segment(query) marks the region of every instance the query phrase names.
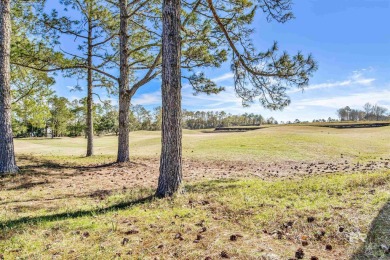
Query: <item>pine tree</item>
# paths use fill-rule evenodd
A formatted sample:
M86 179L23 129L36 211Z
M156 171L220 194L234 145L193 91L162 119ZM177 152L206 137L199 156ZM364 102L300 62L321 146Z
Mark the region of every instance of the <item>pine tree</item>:
M115 18L111 16L111 12L96 0L68 0L63 3L66 10L70 9L78 11L80 17L74 18L65 15L59 16L57 10L53 10L51 15L43 15L42 22L46 32L56 39L56 43L59 44L62 37L65 35L76 37L78 45L78 53L71 53L61 48L63 53L73 59L73 63L77 66L72 67L67 64L59 64L58 68L66 69L68 77L77 74L81 78L86 76L87 80L87 108L86 125L87 147L86 157L93 155L93 143L94 135L93 104L94 87L105 87L110 91L115 84L117 79L104 71L110 69L114 63L115 56L110 53L110 42L118 35L115 33L111 33L113 22ZM100 68L95 70L92 68Z
M11 40L11 9L10 0L2 0L0 3L0 134L0 174L7 174L16 173L18 170L15 159L13 140L13 135L11 121L11 99L10 76L10 62Z
M172 196L180 187L182 180L182 145L181 141L182 137L181 118L181 37L180 33L181 23L181 0L164 0L162 9L163 21L163 29L162 40L163 48L162 95L162 146L160 164L160 175L156 195L160 197Z
M130 160L129 153L129 142L130 118L129 109L132 98L139 89L155 78L161 75L162 68L161 59L162 54L161 39L161 18L160 1L152 0L138 0L132 1L125 0L105 1L112 4L120 15L119 46L120 75L119 84L119 124L118 151L117 162L126 162ZM182 40L183 58L179 62L190 72L199 67L210 67L219 66L222 62L226 60L226 50L219 48L217 41L211 40L207 40L207 36L210 32L211 28L208 27L207 22L199 18L196 14L196 9L199 8L199 3L187 6L182 24L182 29L186 32ZM218 92L224 90L215 85L202 74L194 74L189 76L185 76L190 82L194 88L195 92L205 92L209 94Z
M218 39L219 46L229 48L234 76L236 93L241 97L245 106L252 104L257 97L264 107L271 109L281 109L289 105L290 99L286 93L287 89L293 86L303 88L308 84L309 78L317 68L316 63L310 55L306 57L300 53L292 57L286 53L278 55L278 47L276 43L267 51L258 53L251 40L253 30L250 26L258 9L262 10L267 16L267 20L274 20L283 23L293 18L291 10L291 0L223 0L219 1L205 0L196 0L190 3L198 7L197 12L204 20L208 21L209 27L213 28L209 36ZM159 182L156 194L163 197L175 194L180 188L182 177L181 152L181 124L180 65L177 60L181 53L180 42L180 30L182 26L180 18L181 6L179 0L164 0L163 7L163 69L162 96L163 100L162 139L162 150ZM196 82L192 84L196 90L197 83L201 83L202 89L214 89L215 84L209 80L203 78L203 74L194 75L188 79Z

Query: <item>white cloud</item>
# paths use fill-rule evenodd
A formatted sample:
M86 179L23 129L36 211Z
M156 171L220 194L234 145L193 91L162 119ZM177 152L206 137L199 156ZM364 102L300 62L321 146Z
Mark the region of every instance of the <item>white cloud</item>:
M142 106L151 105L160 105L161 103L161 93L160 91L156 91L154 92L141 94L134 97L131 103L135 105L144 105Z
M305 89L305 91L309 91L314 90L331 88L340 87L350 86L359 85L368 86L376 80L375 78L366 78L361 71L354 71L352 75L347 79L343 81L330 82L318 84L310 85ZM303 90L301 90L297 89L288 91L289 94L294 93L300 92Z
M317 106L333 108L338 108L343 107L347 105L352 107L361 108L365 103L369 102L374 104L377 103L384 106L390 107L390 90L377 90L379 91L374 91L358 93L353 94L349 95L335 97L312 99L306 99L295 103L295 105L304 106Z
M232 79L234 78L234 74L230 72L226 73L218 77L211 79L212 81L217 82L215 83L221 82Z
M235 88L231 86L227 86L224 91L216 95L209 95L203 94L193 95L193 89L188 89L185 91L183 91L183 105L196 107L203 108L214 108L222 105L234 103L235 106L241 106L241 99L236 96L234 89Z

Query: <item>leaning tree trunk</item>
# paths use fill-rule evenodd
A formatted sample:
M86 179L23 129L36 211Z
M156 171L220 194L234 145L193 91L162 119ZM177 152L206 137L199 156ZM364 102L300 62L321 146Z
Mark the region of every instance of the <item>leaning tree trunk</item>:
M127 162L130 160L129 155L129 117L130 101L130 97L127 91L129 86L129 76L128 53L128 44L129 38L127 33L128 23L127 0L120 0L120 68L119 91L119 128L118 145L118 149L117 162Z
M0 174L15 173L18 171L15 160L12 129L11 122L11 104L10 81L10 51L11 29L10 6L10 0L1 0L0 5Z
M88 21L88 59L87 84L88 84L87 103L87 152L86 156L88 157L93 155L93 140L94 136L93 115L93 87L92 68L91 70L92 64L92 47L93 49L92 42L92 21Z
M171 196L179 190L182 182L182 148L181 109L181 65L180 67L181 51L180 24L181 0L163 0L163 26L162 49L162 142L162 148L160 162L160 175L156 195L160 197Z

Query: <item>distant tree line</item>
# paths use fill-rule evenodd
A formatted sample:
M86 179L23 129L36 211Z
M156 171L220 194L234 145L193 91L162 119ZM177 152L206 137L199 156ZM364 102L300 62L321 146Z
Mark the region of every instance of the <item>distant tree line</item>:
M87 129L86 118L88 114L87 109L87 98L75 99L71 101L64 97L57 97L50 89L40 90L32 95L16 100L13 104L12 126L15 137L60 137L65 136L74 137L87 135ZM256 125L267 124L277 124L278 122L272 117L265 119L260 114L246 113L238 115L234 115L223 111L194 111L182 110L182 122L183 128L192 129L202 129L219 127ZM94 130L94 135L118 134L119 125L118 116L118 107L108 100L93 104ZM156 107L150 110L141 105L131 105L129 111L130 131L146 130L150 131L161 130L162 116L161 107Z
M65 136L74 137L86 135L87 131L86 119L87 115L87 102L86 98L78 99L71 101L64 97L59 97L54 95L48 98L44 98L35 101L24 99L20 102L13 104L12 126L15 137L60 137ZM114 134L118 135L119 122L118 121L118 107L109 101L104 101L100 103L94 103L93 109L94 123L94 135ZM150 111L140 105L130 106L130 131L145 130L161 130L161 107L157 107Z
M184 128L193 129L203 129L219 127L237 126L260 125L268 122L272 124L277 123L273 118L265 120L260 114L249 113L245 113L240 115L233 115L224 111L190 111L184 110L182 114L183 126Z
M374 104L366 103L363 107L363 109L353 109L348 106L341 108L337 110L337 114L341 122L342 121L365 121L363 120L372 121L379 121L390 120L390 115L387 108Z
M71 101L64 97L59 97L55 95L35 101L23 99L22 102L18 102L13 104L12 126L15 137L39 137L48 136L52 137L73 136L71 137L86 135L86 130L87 102L86 98L78 99ZM106 101L106 102L94 104L94 109L93 113L95 117L95 134L118 133L118 116L117 107Z

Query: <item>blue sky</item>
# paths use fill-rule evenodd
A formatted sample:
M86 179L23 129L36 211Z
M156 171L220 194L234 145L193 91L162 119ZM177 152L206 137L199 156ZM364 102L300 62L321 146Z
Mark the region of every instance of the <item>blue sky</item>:
M319 69L311 79L309 87L303 92L293 89L289 92L292 101L290 106L281 111L268 111L256 103L249 107L242 107L241 100L234 94L232 75L227 64L217 69L208 69L204 71L221 85L226 87L226 91L218 95L211 96L203 95L193 96L191 88L183 82L183 108L190 110L211 110L218 111L223 110L234 114L245 113L259 113L266 117L272 116L278 120L286 121L295 119L308 120L331 117L336 119L336 109L347 105L354 108L361 108L366 102L375 103L390 108L390 0L295 0L293 8L296 19L292 20L285 24L279 24L275 22L267 23L263 14L258 13L253 25L255 29L253 40L258 50L263 50L271 46L274 40L279 42L279 48L293 54L300 50L304 53L312 53L319 65ZM155 80L138 91L133 100L133 104L140 104L150 108L161 105L160 80ZM54 88L59 95L71 98L79 98L85 96L84 91L78 92L70 92L69 88L75 84L75 80L58 76ZM48 8L52 7L54 2L50 1Z

